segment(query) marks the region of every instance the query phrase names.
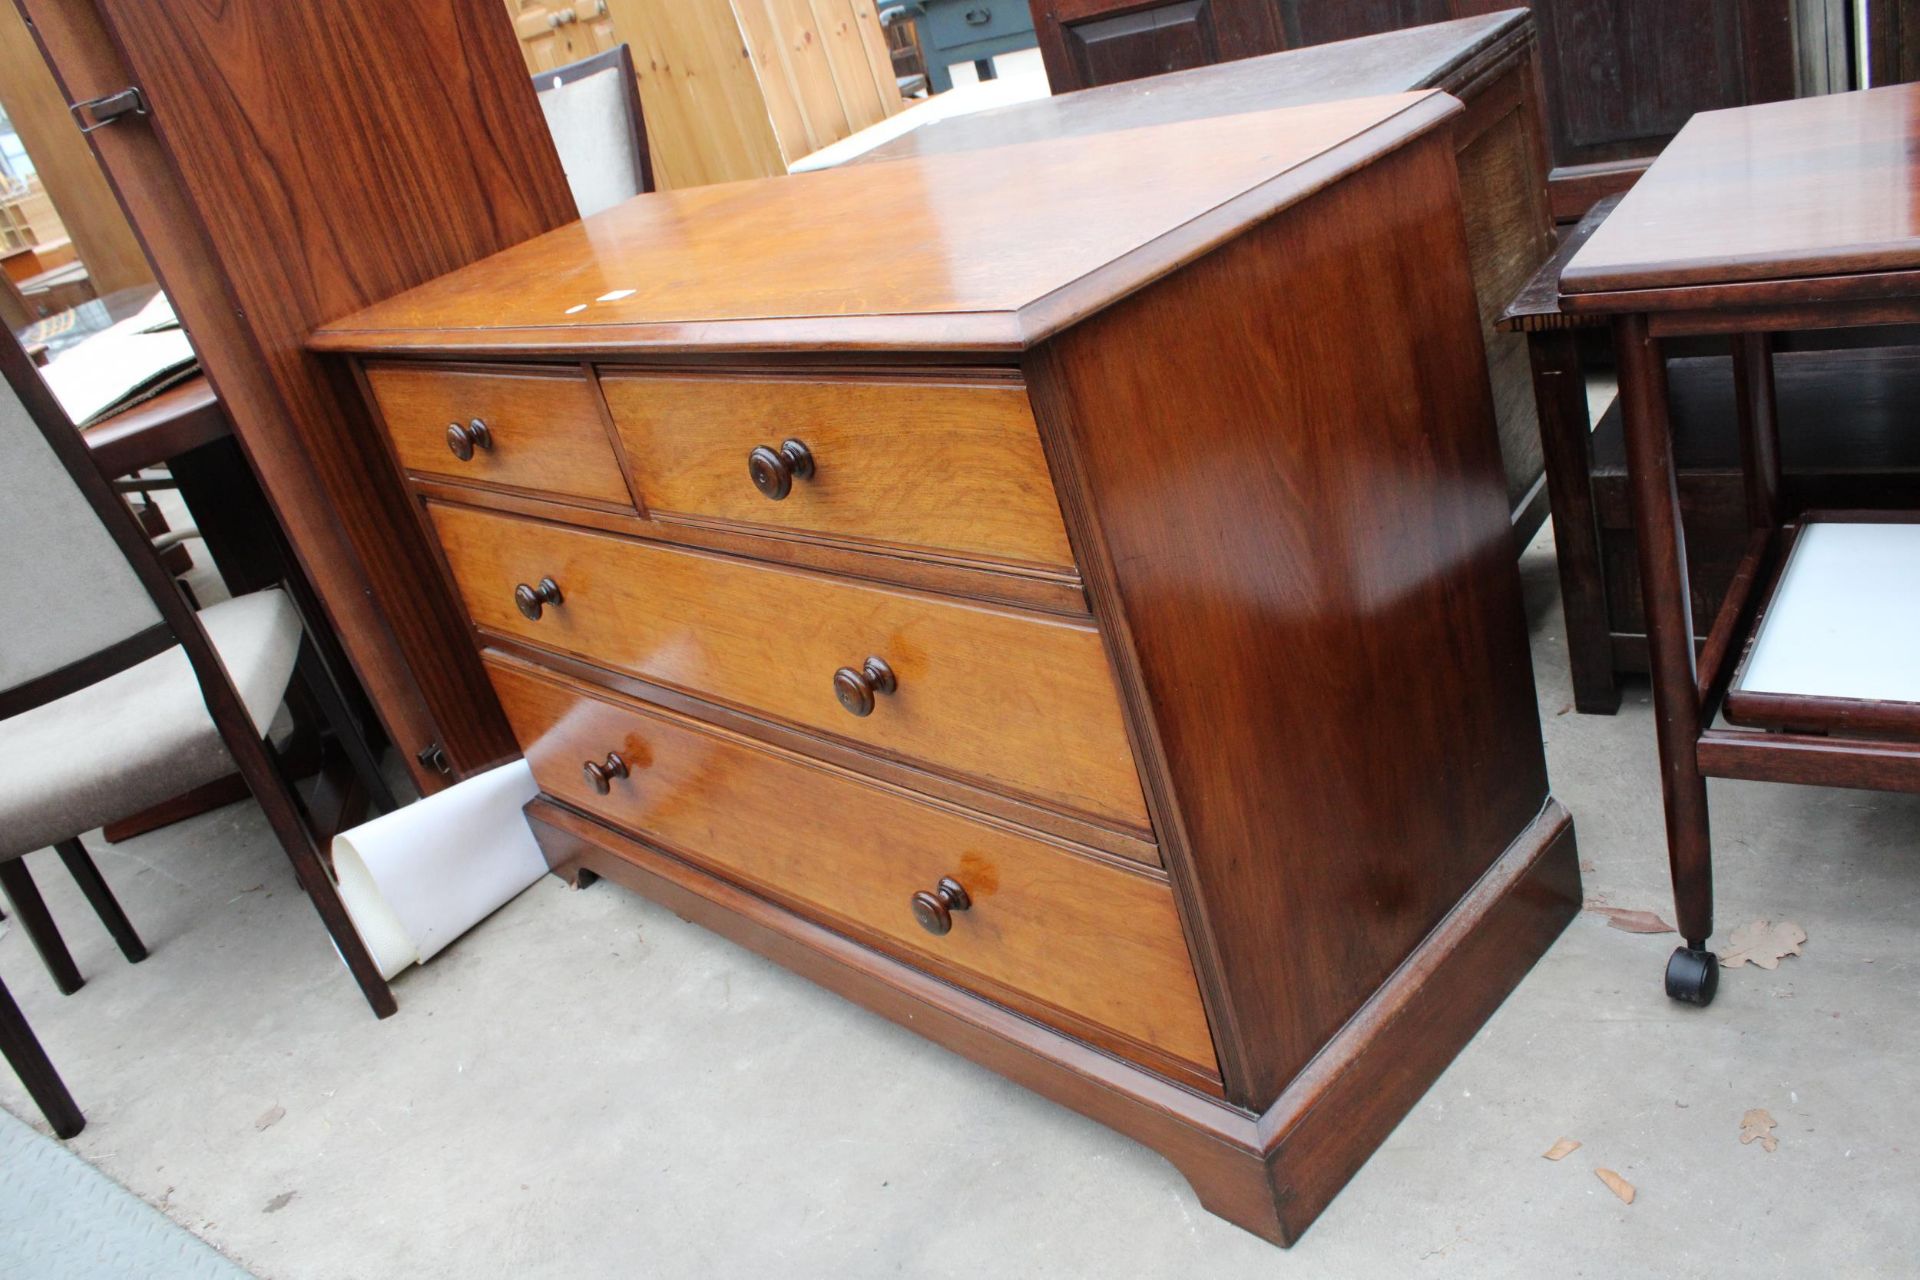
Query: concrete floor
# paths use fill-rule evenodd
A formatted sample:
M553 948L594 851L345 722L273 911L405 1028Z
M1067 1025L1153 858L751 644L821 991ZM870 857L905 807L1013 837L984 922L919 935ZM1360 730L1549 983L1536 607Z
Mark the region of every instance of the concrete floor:
M17 928L0 939L0 967L92 1120L75 1151L258 1274L277 1278L980 1275L1225 1276L1837 1276L1913 1274L1920 1248L1920 1136L1907 1135L1920 1049L1912 996L1920 963L1920 798L1716 783L1722 931L1762 914L1797 920L1811 940L1776 972L1728 971L1716 1006L1703 1012L1667 1003L1657 979L1673 938L1629 935L1585 912L1297 1247L1285 1254L1207 1215L1163 1160L610 885L577 894L548 879L399 986L402 1014L383 1024L369 1018L254 809L243 805L122 846L99 846L98 859L155 950L145 966L126 966L55 863L33 858L90 985L59 998ZM1552 562L1544 542L1525 557L1542 714L1555 789L1576 815L1590 896L1670 914L1645 688L1612 720L1571 713ZM1741 1113L1759 1106L1778 1119L1776 1152L1738 1142ZM0 1105L39 1124L12 1078L0 1071ZM1630 1208L1595 1179L1599 1164L1639 1187ZM1586 1145L1557 1165L1540 1154L1563 1135Z

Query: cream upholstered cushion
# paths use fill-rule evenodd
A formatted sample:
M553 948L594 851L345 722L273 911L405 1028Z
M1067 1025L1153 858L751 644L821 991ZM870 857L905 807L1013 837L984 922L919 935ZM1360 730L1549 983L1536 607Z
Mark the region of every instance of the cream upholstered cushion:
M0 690L9 689L88 657L161 621L157 608L103 524L7 383L0 382L0 600L33 602L32 607L0 608Z
M184 650L178 646L63 698L0 722L0 861L30 852L140 811L227 774L233 767ZM298 615L282 590L270 589L213 605L199 614L260 734L265 735L291 678L302 633Z
M588 217L640 193L641 180L632 139L629 97L618 68L611 67L568 83L557 83L552 76L535 76L538 97L580 217Z

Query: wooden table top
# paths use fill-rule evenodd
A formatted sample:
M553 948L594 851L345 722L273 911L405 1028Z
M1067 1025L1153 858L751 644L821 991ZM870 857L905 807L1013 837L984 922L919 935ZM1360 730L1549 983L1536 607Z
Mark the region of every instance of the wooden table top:
M208 379L201 373L82 431L82 435L101 471L110 477L125 475L159 463L231 433L231 428Z
M1019 350L1114 301L1453 116L1460 104L1433 91L1179 122L1098 135L639 196L594 217L568 225L319 329L309 344L319 351L532 354L749 350Z
M1561 292L1575 309L1634 310L1646 307L1646 299L1605 299L1586 295L1876 275L1920 269L1920 86L1912 84L1704 113L1693 118L1575 256L1561 277ZM1871 289L1884 293L1892 281L1839 283L1834 294Z
M1532 37L1526 9L1509 10L1221 63L938 119L863 155L851 163L869 163L1055 138L1076 137L1155 124L1435 88L1456 89Z

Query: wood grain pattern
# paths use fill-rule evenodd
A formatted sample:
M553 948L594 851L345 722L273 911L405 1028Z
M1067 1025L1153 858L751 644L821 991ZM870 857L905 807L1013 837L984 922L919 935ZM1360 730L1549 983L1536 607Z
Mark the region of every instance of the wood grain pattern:
M916 759L1141 831L1148 825L1111 675L1095 628L1072 621L980 607L726 558L436 504L428 508L472 618L481 628L571 653L703 696L831 734L874 750ZM833 673L879 655L897 671L900 686L873 715L860 719L848 715L834 699ZM512 601L516 583L558 582L566 600L536 623L521 616Z
M511 498L564 524L501 515L511 496L474 490L479 511L438 485L425 506L484 643L543 692L521 733L556 745L529 813L557 872L614 877L1161 1149L1189 1175L1207 1207L1277 1242L1298 1235L1578 907L1571 822L1549 796L1458 185L1456 130L1491 137L1526 92L1511 81L1466 116L1444 95L1175 122L1124 133L869 167L660 203L644 197L572 241L554 237L440 284L315 339L331 351L531 352L683 382L897 383L949 364L953 380L992 383L1018 362L1091 619L1008 610L765 563L774 549L826 550L825 534L765 533ZM1085 866L1168 887L1219 1075L1170 1053L1058 1011L1066 996L1026 1019L1018 991L1067 990L1078 1007L1109 998L1038 943L1020 975L941 967L982 906L927 813L985 823ZM793 502L836 451L783 430L759 433L759 491ZM896 260L856 259L826 218L906 229L931 247ZM805 197L812 256L774 251L773 211ZM1101 829L1157 850L1166 875L1102 860ZM982 229L941 221L962 208L1020 236L947 258ZM747 560L674 546L693 536L740 539ZM909 859L911 898L861 896ZM517 612L516 589L551 578L537 622ZM815 774L864 791L814 810ZM617 433L637 475L663 442ZM1089 904L1066 886L1049 917L1078 921ZM875 853L868 832L886 829L907 841ZM1117 175L1156 173L1177 195ZM884 817L866 793L911 807ZM912 558L873 544L867 563Z
M340 0L291 6L259 0L163 7L105 0L98 7L31 0L25 7L73 98L141 84L153 114L91 135L154 258L246 451L359 674L404 758L438 740L461 769L481 767L511 753L513 744L459 620L357 389L341 368L326 368L301 348L312 325L566 221L573 214L564 179L497 0L378 12ZM445 780L423 767L414 780L430 790Z
M764 378L657 375L601 368L601 384L648 510L657 518L685 517L770 530L791 530L898 547L1071 570L1072 557L1025 391L1017 384L941 379ZM763 496L748 479L746 457L757 446L775 447L790 436L806 443L817 471L778 502Z
M1631 302L1584 297L1589 294L1907 271L1920 267L1920 222L1910 157L1920 138L1920 86L1901 86L1696 115L1567 266L1561 288L1590 309L1629 310Z
M1078 576L1040 571L1018 572L999 567L984 568L932 556L883 554L871 548L843 545L800 536L768 537L752 532L601 510L504 492L423 480L415 481L415 491L422 497L702 549L990 603L1003 604L1078 617L1088 617L1089 608Z
M1531 25L1522 11L1509 11L1206 66L1140 81L1112 84L934 122L868 154L871 162L951 154L987 147L1099 135L1117 130L1369 95L1441 88L1462 98L1469 108L1454 128L1469 245L1506 467L1510 510L1521 508L1542 474L1543 462L1524 341L1500 334L1494 324L1501 310L1552 250L1552 221L1546 194L1546 155ZM1517 530L1523 542L1533 530Z
M884 949L1021 1007L1066 1011L1109 1032L1098 1039L1127 1051L1112 1034L1172 1057L1209 1078L1215 1074L1210 1037L1166 882L1022 831L661 711L621 702L496 659L490 672L543 793L634 831L657 846L712 869ZM956 877L972 900L947 934L936 938L917 925L908 900L943 877ZM630 773L600 796L583 774L583 762L611 751L625 759Z
M1029 363L1028 378L1050 455L1077 458L1077 478L1055 472L1085 577L1126 687L1137 688L1156 831L1185 908L1231 1099L1258 1108L1269 1103L1537 813L1548 796L1531 675L1448 137L1438 131L1190 268L1069 331ZM1182 448L1161 457L1157 481L1186 502L1136 501L1138 459L1150 440L1178 440ZM1367 361L1347 359L1348 333L1321 321L1333 306L1370 316ZM1197 654L1239 672L1231 682L1199 678ZM1234 289L1273 303L1222 309L1213 300ZM1130 358L1151 341L1161 359Z
M1154 1148L1188 1179L1204 1208L1277 1245L1295 1241L1578 911L1580 892L1572 827L1564 810L1550 804L1366 1008L1334 1037L1312 1069L1261 1116L1221 1104L883 955L543 798L534 800L527 815L554 871L580 884L602 874L946 1047Z
M370 364L365 370L375 403L401 466L411 473L592 501L630 510L634 503L604 424L592 382L583 371L504 367L481 370L397 364ZM465 426L477 418L485 423L491 443L462 461L447 446L449 425Z
M612 694L672 711L779 749L938 801L1058 838L1063 842L1162 871L1159 853L1149 833L1129 833L979 783L932 772L906 761L894 760L806 730L785 726L579 659L497 636L487 637L487 650Z
M1126 133L970 153L943 161L829 170L746 187L711 187L643 196L320 328L310 343L316 350L630 353L637 350L1014 349L1030 344L1194 258L1458 111L1445 95L1431 93L1324 103L1279 118L1270 112L1176 123ZM875 256L870 227L895 228L897 251Z

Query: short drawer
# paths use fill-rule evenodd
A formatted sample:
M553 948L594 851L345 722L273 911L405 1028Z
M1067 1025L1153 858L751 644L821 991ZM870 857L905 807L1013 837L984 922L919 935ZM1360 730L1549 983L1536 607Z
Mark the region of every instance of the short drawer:
M925 6L926 39L936 49L943 50L983 40L1003 38L1034 31L1031 11L1025 0L933 0Z
M686 518L914 551L1056 569L1071 569L1073 558L1025 389L1010 383L851 378L691 377L602 369L602 388L646 507L658 518Z
M1046 839L673 714L593 691L518 663L494 659L489 672L542 791L880 948L994 994L1005 991L1071 1014L1211 1073L1216 1059L1169 886ZM946 913L920 906L942 933L930 932L916 916L915 894L930 894ZM969 905L939 898L943 878L960 886Z
M1087 622L971 605L949 599L435 502L428 507L470 615L478 625L700 696L834 735L860 746L972 777L1001 789L1144 831L1149 823L1124 729L1117 688L1097 630ZM521 602L546 581L561 603ZM869 669L871 658L884 664L892 679Z
M606 429L591 381L580 371L510 368L481 371L381 363L367 366L367 378L402 467L410 473L502 487L632 509L632 498Z

